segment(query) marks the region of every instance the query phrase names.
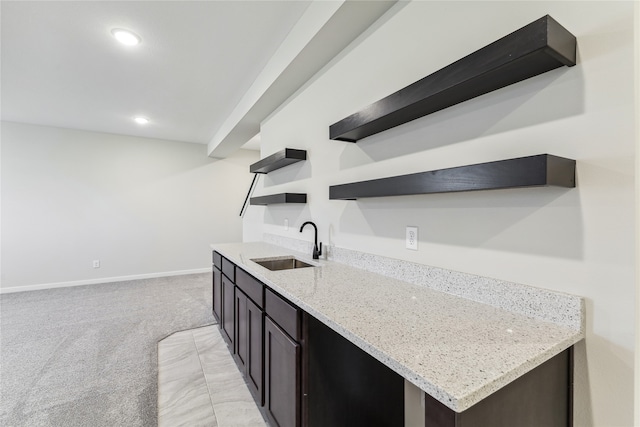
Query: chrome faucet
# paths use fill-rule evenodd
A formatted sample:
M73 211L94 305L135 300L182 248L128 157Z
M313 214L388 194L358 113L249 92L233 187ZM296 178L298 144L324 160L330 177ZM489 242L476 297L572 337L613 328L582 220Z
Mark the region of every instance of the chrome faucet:
M313 254L312 253L313 259L319 259L319 256L322 255L322 245L321 241L318 248L318 236L317 227L313 222L309 221L306 222L301 225L300 230L301 233L307 224L312 225L315 231L314 243Z

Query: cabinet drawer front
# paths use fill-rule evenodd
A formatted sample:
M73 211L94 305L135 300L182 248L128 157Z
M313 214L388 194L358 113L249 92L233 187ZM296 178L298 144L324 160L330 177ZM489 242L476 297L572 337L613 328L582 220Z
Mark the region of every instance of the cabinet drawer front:
M217 268L221 270L222 268L222 257L218 252L214 251L213 254L213 263Z
M270 290L266 288L265 295L265 312L270 317L286 332L293 338L296 340L300 340L301 336L300 332L300 309L292 305L279 296L274 293Z
M264 285L253 277L240 268L236 268L236 284L259 308L264 308Z
M225 258L223 256L222 261L222 270L223 274L233 282L235 283L235 264L232 263Z

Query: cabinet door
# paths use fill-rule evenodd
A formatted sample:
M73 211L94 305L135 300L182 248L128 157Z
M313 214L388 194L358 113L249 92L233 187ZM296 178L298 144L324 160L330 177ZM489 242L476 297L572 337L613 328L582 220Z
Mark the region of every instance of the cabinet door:
M212 290L213 296L212 300L213 310L213 314L218 323L220 324L222 320L222 293L221 272L218 268L214 267L213 270L213 279Z
M247 340L248 344L247 353L246 376L249 388L258 404L262 406L264 402L263 390L264 378L263 374L264 370L264 349L263 345L264 329L264 315L262 310L255 304L251 300L247 298L246 310L247 314Z
M298 427L300 423L300 345L295 342L267 316L265 322L265 409L270 422L276 427Z
M235 341L236 351L234 357L241 372L246 373L247 358L248 350L248 332L247 297L240 290L236 288L235 299Z
M304 390L303 394L304 422L310 427L342 426L355 427L396 427L405 425L404 406L404 379L399 375L348 340L312 316L305 313L304 318L305 327L304 332L303 365L306 370L303 381ZM494 427L490 423L484 427Z
M222 335L229 345L231 353L235 353L234 340L234 330L235 315L234 311L235 299L234 291L235 285L224 275L222 275L222 300L223 304L222 309L222 320L221 325Z

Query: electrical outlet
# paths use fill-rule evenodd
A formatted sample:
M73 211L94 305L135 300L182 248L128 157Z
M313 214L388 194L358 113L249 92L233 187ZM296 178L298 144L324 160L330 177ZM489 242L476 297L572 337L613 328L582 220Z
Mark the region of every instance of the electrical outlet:
M287 218L285 218L284 221L284 230L288 230L289 228L289 222Z
M93 260L93 268L100 268L100 260Z
M411 226L407 226L406 229L406 248L412 250L418 250L418 227Z

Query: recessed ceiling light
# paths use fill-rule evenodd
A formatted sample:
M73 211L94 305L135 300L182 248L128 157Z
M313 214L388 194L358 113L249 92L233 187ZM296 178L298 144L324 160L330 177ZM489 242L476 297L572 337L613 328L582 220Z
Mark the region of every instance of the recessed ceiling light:
M149 119L148 119L144 117L135 117L134 120L137 123L143 125L149 123Z
M129 30L119 29L112 29L111 32L114 37L120 42L128 46L133 46L138 44L141 42L141 38L137 35Z

